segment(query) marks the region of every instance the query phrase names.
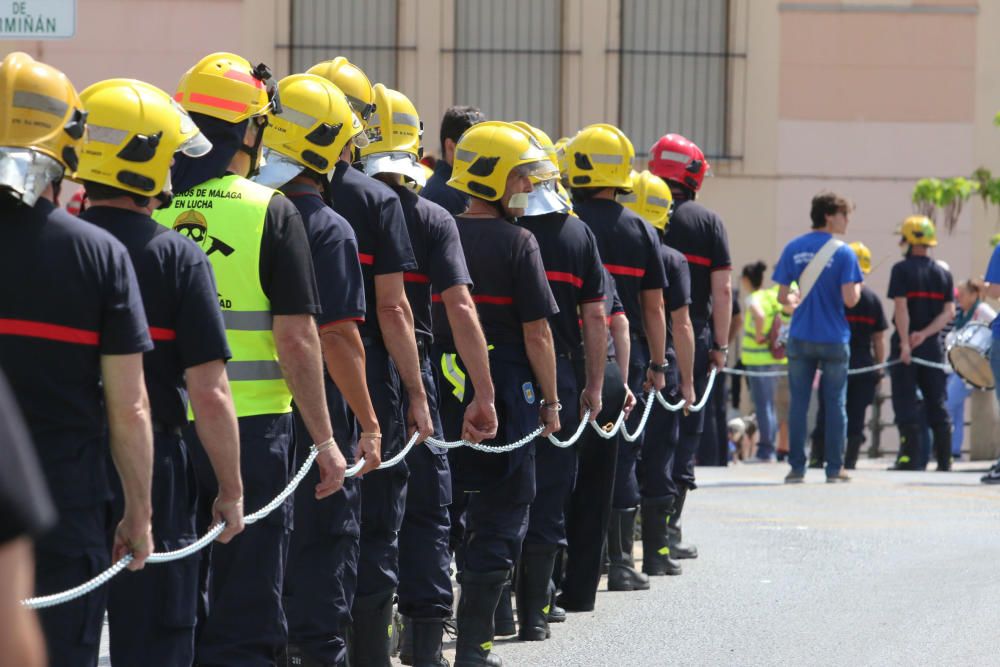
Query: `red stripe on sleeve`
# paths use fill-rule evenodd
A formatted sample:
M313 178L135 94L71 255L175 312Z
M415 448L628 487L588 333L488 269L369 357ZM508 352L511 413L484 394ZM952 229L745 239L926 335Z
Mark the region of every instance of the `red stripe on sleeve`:
M149 326L149 331L151 338L155 341L173 341L177 339L176 331L172 329Z
M100 343L100 336L98 332L65 326L33 321L14 319L0 319L0 335L4 334L43 339L76 344L95 346Z
M421 273L413 272L404 272L404 281L412 283L429 284L430 280L429 276Z
M501 305L513 305L513 298L509 296L481 295L473 295L473 301L478 304Z
M906 298L919 299L944 300L945 296L943 293L931 292L914 291L912 292L907 292Z
M697 255L689 254L683 254L688 261L688 262L694 264L709 267L711 266L711 262L710 258L705 257Z
M569 283L578 288L582 287L583 283L583 279L573 274L568 272L550 271L546 271L546 276L549 281Z
M608 272L614 275L620 275L638 277L643 277L646 272L644 268L639 268L620 265L608 264L604 264L604 266Z
M369 266L374 264L374 255L370 254L360 253L359 251L358 256L359 260L362 265L369 265Z

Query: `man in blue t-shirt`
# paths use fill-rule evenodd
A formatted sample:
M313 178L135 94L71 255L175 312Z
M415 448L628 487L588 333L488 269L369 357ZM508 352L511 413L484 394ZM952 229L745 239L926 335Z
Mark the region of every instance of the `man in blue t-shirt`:
M1000 246L995 246L992 253L985 276L985 281L989 284L987 288L987 296L994 299L1000 298ZM994 378L1000 377L1000 315L992 321L991 325L993 336L992 346L990 356L990 362ZM986 475L981 478L982 482L988 484L1000 484L1000 460L998 460ZM995 386L996 396L1000 401L1000 386Z
M842 456L846 433L846 388L849 353L850 329L843 306L852 307L859 301L862 276L857 258L847 245L833 239L832 234L845 234L853 205L843 197L829 192L822 192L813 198L811 207L812 231L791 241L784 249L773 274L773 280L780 285L778 299L783 304L788 303L791 283L798 282L802 291L799 304L792 318L787 348L791 401L789 421L791 470L785 479L786 483L804 482L806 464L805 443L807 432L806 418L816 367L823 371L822 398L826 414L825 437L827 456L827 482L847 482L849 478L842 470ZM814 258L829 241L838 244L810 287L803 274Z

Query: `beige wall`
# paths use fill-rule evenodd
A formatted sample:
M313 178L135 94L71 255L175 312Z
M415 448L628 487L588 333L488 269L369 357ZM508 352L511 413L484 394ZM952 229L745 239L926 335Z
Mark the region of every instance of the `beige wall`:
M850 234L872 246L878 268L871 282L880 291L897 252L891 230L911 209L909 193L919 176L967 174L982 163L1000 170L1000 131L991 122L1000 105L1000 43L995 34L1000 21L1000 3L965 0L820 1L731 0L731 50L747 55L732 62L730 88L730 151L741 159L717 162L701 196L727 220L735 267L762 258L772 263L787 239L808 228L808 201L819 188L840 190L859 203ZM22 49L66 71L80 89L100 78L131 75L172 90L182 72L207 52L228 49L271 65L279 77L289 72L289 0L81 0L76 38L66 41L1 43L3 51ZM619 42L619 0L564 0L562 90L562 125L571 130L596 121L618 122L618 59L612 51ZM439 118L452 101L454 54L441 52L453 45L452 0L400 0L398 43L417 47L399 55L399 87L413 99L425 122L428 149L436 150ZM943 235L938 255L950 262L958 277L982 271L989 251L984 239L999 230L1000 216L972 202L953 236Z

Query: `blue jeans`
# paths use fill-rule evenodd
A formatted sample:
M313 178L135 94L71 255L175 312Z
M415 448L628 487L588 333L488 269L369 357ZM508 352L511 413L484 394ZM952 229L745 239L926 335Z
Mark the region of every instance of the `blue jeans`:
M991 348L990 359L991 368L995 379L1000 377L1000 339L994 337ZM998 401L1000 401L1000 383L995 383L995 391Z
M947 393L946 405L950 414L952 426L952 454L956 457L960 457L964 436L964 424L965 402L971 393L971 389L957 373L952 372L947 377L946 389Z
M758 457L763 458L769 458L773 456L777 426L777 421L775 409L775 397L778 377L760 377L750 376L749 380L752 400L754 405L759 436ZM780 365L747 366L748 371L768 372L785 369Z
M807 462L805 448L808 429L807 416L813 381L817 367L823 372L823 383L820 391L825 413L825 447L827 476L834 476L840 472L846 435L846 394L849 347L846 343L819 343L790 338L787 345L789 384L791 399L789 420L790 444L789 462L794 471L804 473Z

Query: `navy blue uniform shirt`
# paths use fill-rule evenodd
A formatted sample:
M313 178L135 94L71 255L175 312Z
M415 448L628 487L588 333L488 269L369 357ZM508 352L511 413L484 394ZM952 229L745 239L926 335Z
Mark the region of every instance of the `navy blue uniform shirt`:
M388 186L340 161L334 169L329 192L334 210L349 222L355 233L363 272L366 307L365 321L360 328L362 336L379 338L381 334L378 322L375 299L374 276L410 271L417 267L406 229L406 224L398 196Z
M106 423L100 379L100 356L144 353L152 348L138 284L125 247L107 233L72 216L41 198L32 209L5 197L0 198L0 366L7 375L24 414L56 506L87 506L110 498L106 474L106 448L102 437Z
M694 200L676 203L664 236L664 243L682 254L687 260L689 265L691 292L690 316L695 328L695 336L710 321L712 312L711 275L713 271L731 269L731 263L726 230L720 217Z
M862 284L860 300L853 308L846 308L845 310L851 333L850 344L850 368L859 368L873 364L872 345L872 334L884 331L888 328L881 301L875 292L866 286Z
M326 204L318 188L296 183L283 186L282 191L293 203L301 215L310 247L319 293L321 312L316 318L319 328L349 320L364 322L366 306L363 276L355 233L347 221Z
M661 257L666 275L668 284L664 289L664 301L667 314L667 351L668 357L674 358L674 351L672 331L672 321L669 314L691 304L691 288L689 266L685 257L677 251L661 243L660 248Z
M533 234L538 243L548 282L559 308L559 313L549 319L557 354L577 354L583 344L578 306L584 303L605 301L605 274L593 232L578 218L561 212L521 218L517 221Z
M459 217L457 223L460 239L474 286L473 296L487 342L491 344L524 345L522 324L550 317L559 311L546 278L538 243L530 232L503 219ZM445 342L445 348L451 348L453 344Z
M409 237L417 265L416 270L404 274L406 294L413 313L416 334L425 336L430 340L433 336L433 325L431 307L432 289L435 294L439 294L454 286L472 284L456 225L455 219L442 207L418 195L406 187L401 186L394 189L398 194L406 221Z
M104 206L91 206L80 217L107 231L126 246L135 269L151 334L155 348L144 355L144 374L153 419L167 426L181 427L186 424L187 393L184 384L184 369L211 361L227 359L231 357L210 262L205 254L193 241L157 223L146 215Z
M640 217L613 200L593 198L574 204L574 211L592 230L597 241L599 253L606 269L615 278L617 290L630 323L630 332L633 337L644 337L640 292L646 290L661 289L667 285L659 250L660 243L651 227Z
M889 298L906 297L909 317L909 332L913 333L927 326L943 311L945 304L953 301L954 293L952 274L928 256L910 256L893 265L891 272L888 293ZM940 332L925 341L913 351L930 348L940 348L942 339ZM898 333L893 332L893 348L898 348Z
M421 196L437 204L454 216L464 213L469 205L469 198L466 194L447 185L452 175L452 166L446 163L442 158L435 162L434 172L420 193Z

